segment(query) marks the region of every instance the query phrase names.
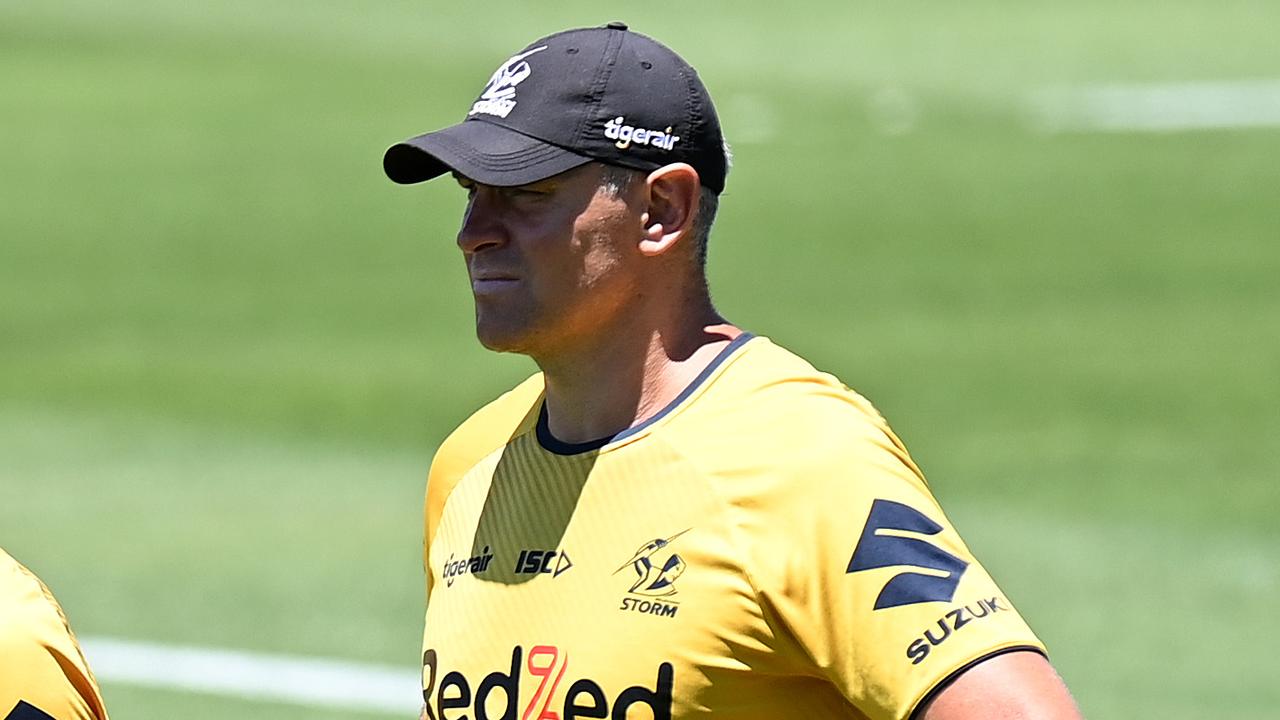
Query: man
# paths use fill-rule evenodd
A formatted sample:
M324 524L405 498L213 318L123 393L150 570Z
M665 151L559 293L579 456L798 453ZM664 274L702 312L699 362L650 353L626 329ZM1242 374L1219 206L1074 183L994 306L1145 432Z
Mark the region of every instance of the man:
M36 576L0 549L0 714L0 720L108 720L99 689L62 611L50 592Z
M1076 718L1077 711L1034 636L949 525L904 447L866 400L788 352L725 321L711 304L704 269L707 238L729 166L713 102L693 69L669 49L619 23L544 37L510 58L494 73L463 123L392 146L384 157L384 170L397 183L414 183L451 172L469 197L458 240L470 274L479 340L489 349L531 356L542 371L467 419L440 447L428 478L425 547L428 601L423 656L424 717L523 720L610 718Z

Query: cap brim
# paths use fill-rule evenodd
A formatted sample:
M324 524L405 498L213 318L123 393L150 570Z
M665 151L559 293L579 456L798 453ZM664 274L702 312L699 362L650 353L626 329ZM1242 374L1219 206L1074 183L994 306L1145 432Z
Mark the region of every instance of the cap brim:
M533 183L590 162L590 158L576 154L497 124L477 119L467 121L433 132L418 136L392 146L385 153L383 163L385 174L396 183L409 184L430 180L452 170L482 184L507 187Z

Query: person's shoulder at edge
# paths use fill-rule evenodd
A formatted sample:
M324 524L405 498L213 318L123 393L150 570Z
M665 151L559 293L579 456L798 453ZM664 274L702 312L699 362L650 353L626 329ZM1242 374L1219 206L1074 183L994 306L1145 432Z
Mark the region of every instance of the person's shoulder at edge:
M58 605L45 585L32 572L2 549L0 549L0 606L3 610L0 614L0 647L10 650L19 644L42 645L46 642L44 631L48 628L65 628L66 622Z
M46 586L35 574L0 548L0 713L20 707L20 701L26 701L56 717L95 719L107 717L97 685L60 605Z
M434 522L453 487L475 465L513 438L531 429L536 421L539 400L544 390L542 373L535 373L517 386L476 411L452 432L437 449L428 475L426 499L426 528L428 540L434 531Z

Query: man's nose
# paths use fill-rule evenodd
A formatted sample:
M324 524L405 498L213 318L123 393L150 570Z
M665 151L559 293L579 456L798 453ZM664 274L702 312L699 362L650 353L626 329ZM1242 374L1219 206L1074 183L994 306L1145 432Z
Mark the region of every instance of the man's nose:
M466 254L471 254L501 245L506 242L507 237L500 210L496 205L494 193L486 192L486 188L477 188L470 199L457 238L458 247Z

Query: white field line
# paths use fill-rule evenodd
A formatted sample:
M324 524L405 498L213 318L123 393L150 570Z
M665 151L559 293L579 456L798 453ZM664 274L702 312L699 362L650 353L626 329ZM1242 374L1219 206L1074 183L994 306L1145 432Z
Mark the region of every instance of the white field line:
M1184 131L1271 127L1280 127L1280 80L1259 79L1231 81L1143 84L1111 84L1048 88L1032 93L1028 102L1032 125L1046 132L1148 132L1163 133Z
M99 680L148 687L223 695L350 711L382 711L407 717L416 717L421 707L420 675L412 669L319 658L257 653L220 649L160 645L106 637L82 637L81 644L93 671Z

